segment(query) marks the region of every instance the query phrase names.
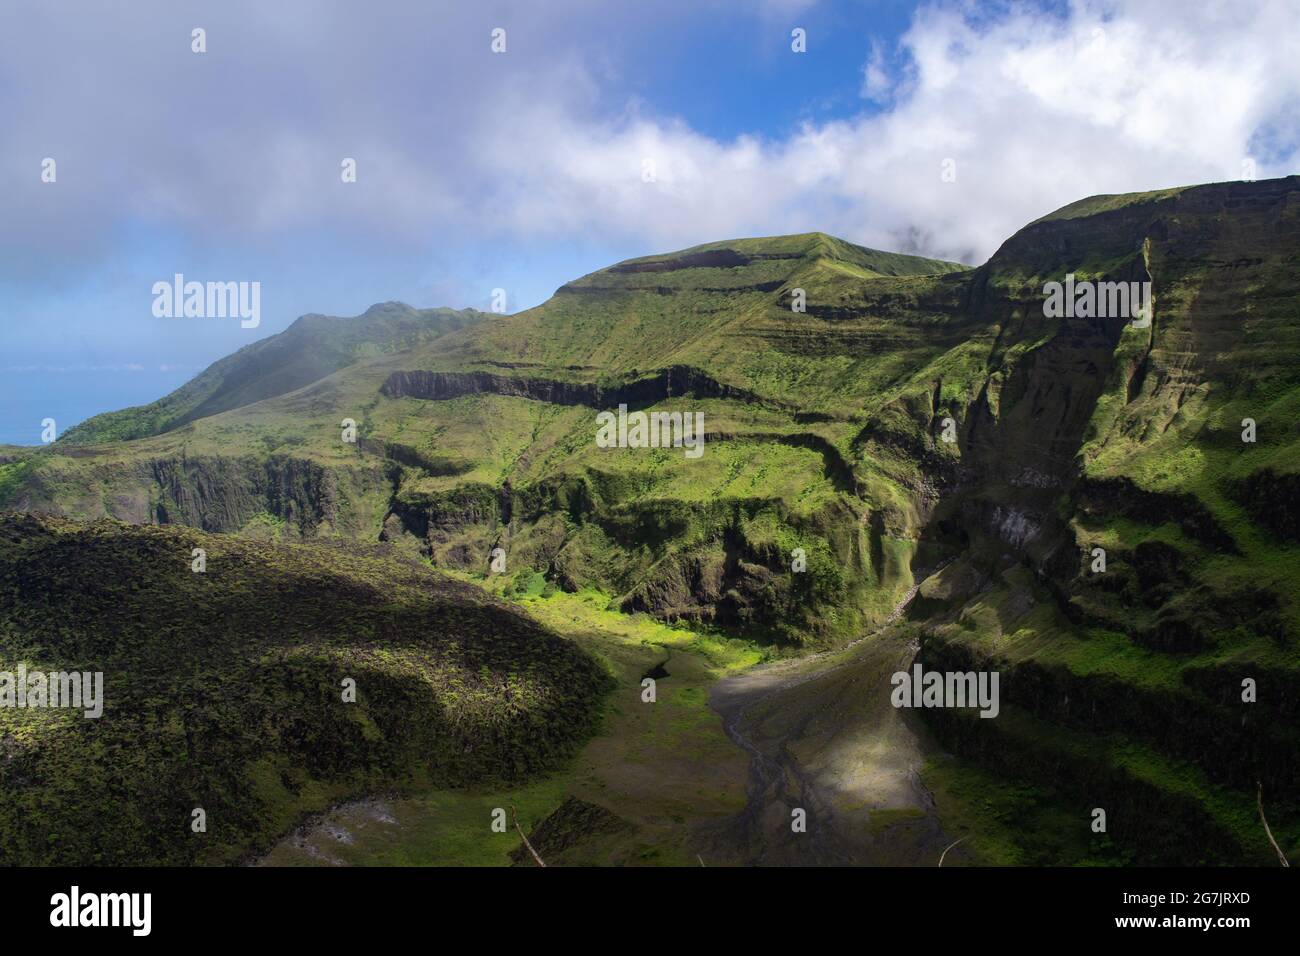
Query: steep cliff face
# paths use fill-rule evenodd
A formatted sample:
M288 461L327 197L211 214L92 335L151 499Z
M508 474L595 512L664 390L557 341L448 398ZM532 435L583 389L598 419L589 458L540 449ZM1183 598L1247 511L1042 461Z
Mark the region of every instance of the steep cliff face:
M337 535L373 541L387 511L392 488L391 465L379 460L341 467L279 453L264 457L249 454L233 457L214 455L127 458L97 454L89 449L69 456L56 454L27 459L25 478L3 505L10 509L89 520L107 517L135 524L181 524L213 532L267 535L293 540Z
M1296 372L1300 183L1294 180L1200 187L1149 197L1084 203L1031 226L1008 242L985 267L988 289L981 306L1033 321L1032 281L1075 276L1151 281L1154 305L1149 329L1110 319L1061 319L1012 366L996 367L962 422L959 466L944 488L927 536L961 550L960 560L930 587L921 659L935 669L993 669L1001 671L1004 719L972 722L952 712L934 712L933 723L949 746L1007 772L1053 784L1124 812L1118 836L1147 862L1266 861L1270 851L1248 810L1256 783L1272 796L1277 815L1291 821L1300 788L1296 771L1298 676L1295 589L1300 580L1284 493L1300 465L1300 437L1294 425L1300 379ZM1015 328L1012 343L1040 334Z
M674 397L719 398L762 403L762 397L746 390L723 384L697 369L685 366L675 366L658 371L653 375L620 384L604 385L588 382L569 382L523 375L505 375L479 371L466 373L425 371L394 372L387 380L380 392L390 398L409 397L428 400L444 401L468 395L489 394L509 396L561 405L581 405L597 408L615 407L620 404L648 405Z

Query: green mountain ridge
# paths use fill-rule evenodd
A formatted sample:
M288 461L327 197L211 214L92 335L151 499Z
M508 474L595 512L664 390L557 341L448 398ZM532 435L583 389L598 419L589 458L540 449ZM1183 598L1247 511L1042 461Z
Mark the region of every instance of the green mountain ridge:
M66 444L87 444L141 438L175 429L191 421L293 391L367 357L408 348L479 321L482 313L441 308L416 310L401 302L379 303L352 320L316 314L302 315L287 330L252 344L215 363L178 390L149 405L98 415L71 428L59 439Z

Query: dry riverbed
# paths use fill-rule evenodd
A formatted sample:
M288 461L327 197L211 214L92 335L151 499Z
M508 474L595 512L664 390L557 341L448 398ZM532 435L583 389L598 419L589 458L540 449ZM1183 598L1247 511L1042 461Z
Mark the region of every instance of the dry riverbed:
M522 787L380 795L336 807L290 834L259 862L264 865L505 865L521 862L521 840L512 825L503 834L492 831L493 810L515 808L522 826L549 865L934 864L954 838L945 831L919 773L933 750L917 721L889 705L890 675L907 667L915 651L906 625L892 625L844 650L765 664L763 650L752 645L608 611L602 595L559 595L522 599L523 609L602 659L618 679L600 730L566 769ZM655 704L641 702L643 675L660 672ZM793 831L794 810L806 811L806 832ZM965 861L960 846L948 854L945 866Z

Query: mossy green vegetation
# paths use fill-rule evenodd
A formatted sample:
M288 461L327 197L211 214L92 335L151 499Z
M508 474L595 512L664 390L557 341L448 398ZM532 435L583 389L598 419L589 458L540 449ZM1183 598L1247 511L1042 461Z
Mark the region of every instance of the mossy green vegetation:
M936 802L937 810L954 840L962 841L950 849L943 865L1012 866L1107 866L1130 865L1135 861L1104 834L1092 833L1089 807L1050 792L1042 786L982 769L975 763L945 755L927 761L919 777Z
M606 698L598 732L575 757L547 774L521 784L415 789L403 794L381 795L334 808L278 844L262 861L268 865L506 865L533 862L519 855L521 842L512 824L504 834L491 830L493 810L515 808L522 828L536 840L539 828L559 814L548 830L568 819L565 839L539 845L548 865L700 865L697 856L710 831L742 810L747 756L726 738L719 716L708 707L708 690L719 677L746 669L764 658L764 648L720 634L609 610L610 596L590 590L575 594L518 594L512 577L501 576L480 583L516 601L521 611L598 659L616 682ZM662 665L655 703L643 702L642 676ZM598 810L569 820L563 809L575 801ZM710 859L709 864L735 861Z
M32 471L32 462L26 457L0 464L0 507L4 507L16 494L19 488L23 486Z
M565 762L594 729L611 679L593 657L481 591L376 547L274 546L243 537L10 515L0 518L0 654L8 672L24 661L30 670L103 672L104 712L97 720L69 710L0 709L5 758L0 770L0 860L13 864L222 863L265 848L303 815L351 796L397 787L523 782ZM193 809L206 812L206 833L191 831ZM191 570L196 547L206 551L204 572ZM345 700L347 681L355 682L355 703Z

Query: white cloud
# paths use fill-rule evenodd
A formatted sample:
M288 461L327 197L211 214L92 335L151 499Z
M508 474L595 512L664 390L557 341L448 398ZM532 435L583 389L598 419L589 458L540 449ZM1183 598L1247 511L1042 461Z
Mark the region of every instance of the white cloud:
M879 40L872 39L870 57L863 67L863 78L860 92L862 97L882 104L887 102L894 87L894 81L891 77L885 63L883 48Z
M1261 178L1295 172L1297 132L1290 128L1283 155L1257 155L1256 134L1274 124L1295 124L1294 102L1300 98L1300 58L1290 3L1202 10L1182 3L1135 2L1107 4L1083 2L1058 17L1020 7L993 21L972 16L970 7L941 4L922 9L900 44L907 66L889 112L803 127L782 140L717 142L675 122L632 116L605 123L550 108L523 109L512 131L513 150L497 149L485 183L496 213L521 232L584 231L643 236L655 249L733 236L824 229L873 245L982 261L1014 230L1053 209L1088 195L1240 178L1243 158L1255 157ZM867 85L879 93L896 82L884 73L884 58L873 55L867 66ZM655 157L659 182L645 185L639 177L642 156ZM941 180L944 159L955 161L956 183Z
M340 5L330 17L286 0L280 4L213 8L206 61L188 52L188 15L141 3L111 35L88 11L73 28L13 30L0 14L0 51L12 74L45 77L42 96L17 104L14 84L0 99L14 120L0 171L26 185L0 194L0 218L13 225L4 256L13 275L39 266L51 245L67 251L98 241L100 254L111 257L123 214L207 245L309 230L355 233L362 254L367 236L486 244L500 238L560 243L576 238L639 243L647 252L723 238L823 229L869 245L979 261L1017 227L1083 195L1237 178L1245 157L1254 155L1261 177L1293 172L1297 165L1300 38L1291 1L1206 6L1173 0L1079 1L1059 16L1014 3L994 17L974 3L938 3L921 9L896 49L864 49L863 91L888 107L850 119L809 123L776 136L716 140L673 117L649 112L618 79L600 6L583 0L561 15L522 4L508 16L512 52L495 58L486 50L488 21L456 5L435 33L401 4L362 14ZM753 9L766 18L809 10L806 0L768 0ZM33 156L59 156L59 185L37 184ZM117 50L118 39L172 52L151 59ZM339 184L339 161L358 159L358 183ZM41 72L63 49L66 71ZM955 161L956 183L940 178L945 159ZM655 182L643 182L644 160L654 160Z

